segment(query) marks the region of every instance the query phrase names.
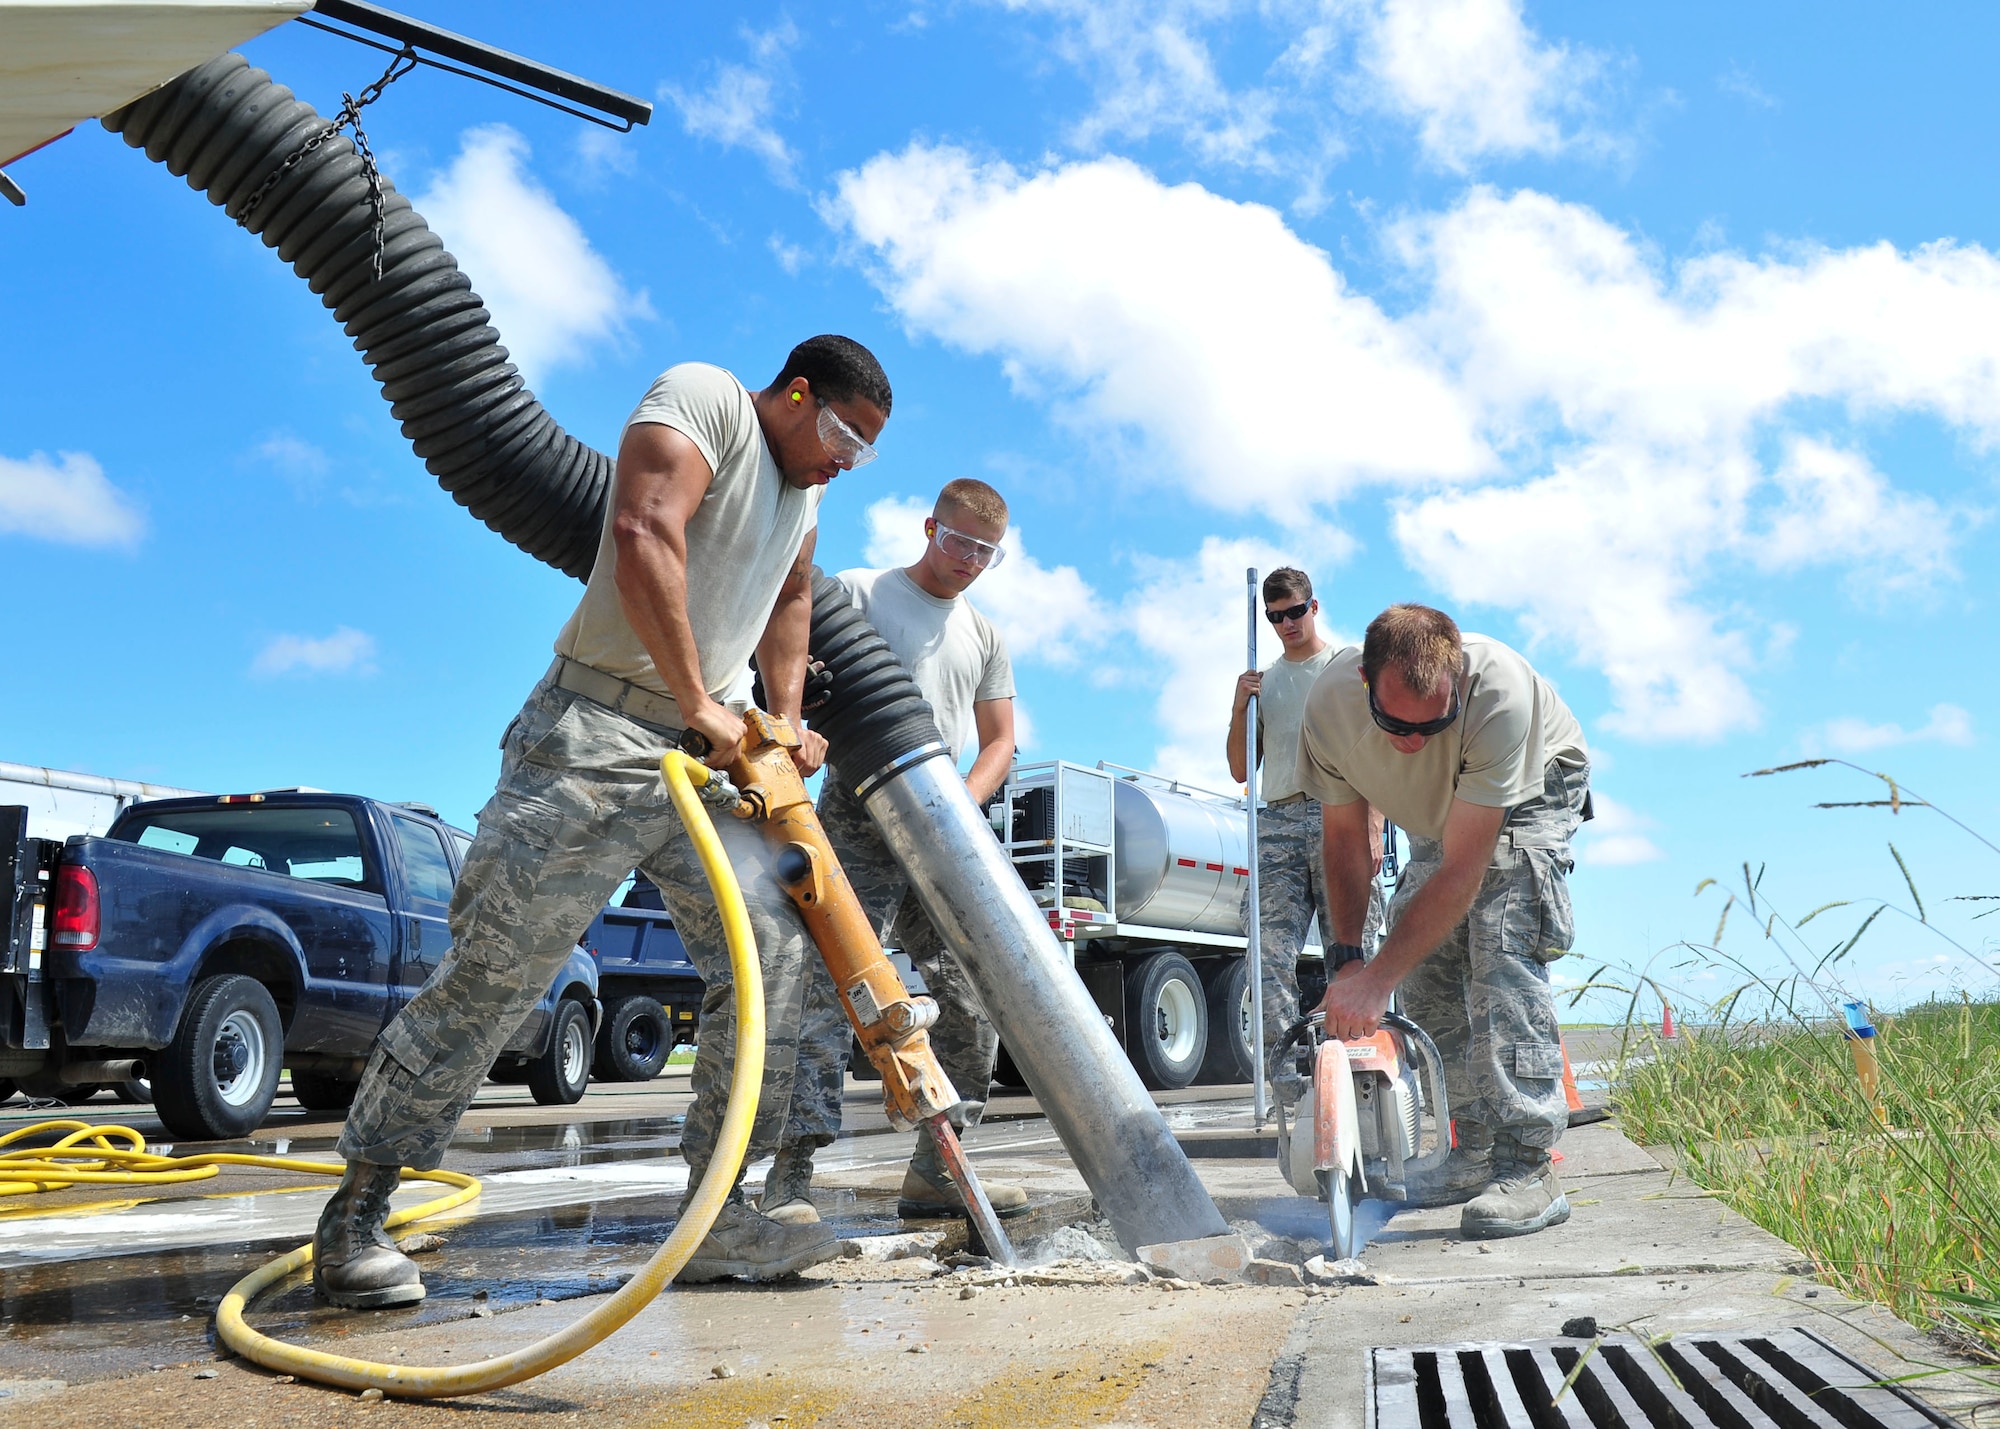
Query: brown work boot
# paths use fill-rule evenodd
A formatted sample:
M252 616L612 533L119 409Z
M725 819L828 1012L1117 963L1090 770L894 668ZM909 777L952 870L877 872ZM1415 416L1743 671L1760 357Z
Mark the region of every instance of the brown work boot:
M1547 1149L1507 1145L1495 1147L1493 1181L1466 1205L1461 1218L1461 1234L1468 1239L1500 1238L1532 1234L1568 1220L1571 1210Z
M1430 1208L1462 1204L1479 1195L1494 1179L1491 1147L1469 1148L1461 1145L1452 1149L1443 1163L1427 1173L1409 1175L1406 1181L1407 1205Z
M917 1149L906 1172L899 1194L898 1216L905 1219L963 1218L968 1214L963 1197L946 1169L931 1137L926 1133L920 1133ZM1029 1209L1029 1197L1024 1187L982 1180L980 1184L996 1214L1003 1218L1023 1214Z
M765 1216L738 1199L727 1202L702 1243L676 1277L677 1283L696 1284L733 1277L753 1281L778 1280L840 1255L840 1246L831 1229L821 1224L786 1225Z
M391 1196L400 1182L401 1168L350 1159L339 1186L323 1210L313 1237L313 1284L320 1295L335 1306L357 1309L376 1309L421 1301L426 1294L417 1265L398 1250L383 1228Z
M765 1217L784 1225L817 1224L821 1218L809 1194L816 1147L809 1142L781 1146L766 1176L758 1208Z

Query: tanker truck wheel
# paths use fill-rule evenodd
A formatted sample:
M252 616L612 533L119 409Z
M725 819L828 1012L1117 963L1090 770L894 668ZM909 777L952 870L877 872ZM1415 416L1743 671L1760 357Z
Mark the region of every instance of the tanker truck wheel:
M1161 951L1129 966L1126 975L1128 1053L1146 1086L1159 1090L1179 1089L1191 1084L1202 1065L1207 1049L1209 1028L1206 993L1192 964L1178 952Z
M1208 1048L1199 1079L1206 1084L1233 1085L1251 1083L1256 1079L1253 1039L1255 1010L1252 1003L1247 958L1239 957L1212 963L1207 985Z

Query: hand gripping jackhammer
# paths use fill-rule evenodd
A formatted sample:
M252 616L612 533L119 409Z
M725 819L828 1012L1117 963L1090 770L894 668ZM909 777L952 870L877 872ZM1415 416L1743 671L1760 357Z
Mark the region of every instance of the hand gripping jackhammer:
M701 792L705 801L758 824L777 850L773 867L780 884L798 908L833 981L859 1043L881 1075L887 1116L900 1130L927 1125L990 1256L1009 1268L1016 1263L1012 1247L960 1144L947 1113L962 1100L934 1055L926 1030L937 1021L939 1008L932 998L911 995L884 951L874 928L827 839L790 753L800 742L788 720L753 708L745 713L746 739L726 768L727 778L713 778ZM686 752L705 758L708 741L691 730L681 741Z

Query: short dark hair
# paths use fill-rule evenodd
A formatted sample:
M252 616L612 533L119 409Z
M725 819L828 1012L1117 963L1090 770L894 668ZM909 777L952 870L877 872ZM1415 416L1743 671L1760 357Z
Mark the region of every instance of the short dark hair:
M809 338L791 350L784 367L771 384L772 391L781 391L797 378L805 377L816 397L823 401L866 401L879 408L885 417L889 415L894 400L890 384L878 360L864 345L844 336L825 334Z
M1394 668L1414 696L1428 697L1442 692L1463 666L1463 649L1460 629L1449 615L1430 607L1405 602L1387 608L1369 623L1363 641L1362 670L1364 678L1373 684L1385 668Z
M1309 602L1313 597L1313 588L1309 577L1301 570L1290 567L1279 567L1266 575L1262 584L1263 599L1267 606L1288 595Z

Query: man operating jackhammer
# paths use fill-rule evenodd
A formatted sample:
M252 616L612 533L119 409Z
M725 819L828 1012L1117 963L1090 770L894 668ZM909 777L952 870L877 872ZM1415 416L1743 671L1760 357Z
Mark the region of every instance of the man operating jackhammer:
M1337 653L1307 695L1299 758L1303 783L1323 804L1326 877L1336 936L1343 944L1359 939L1371 879L1366 810L1371 803L1411 835L1411 855L1388 911L1389 932L1372 961L1341 958L1323 1002L1327 1035L1344 1039L1370 1035L1400 988L1401 1010L1431 1034L1442 1056L1458 1140L1439 1170L1409 1188L1412 1201L1429 1207L1464 1203L1460 1232L1469 1239L1524 1235L1567 1220L1570 1210L1549 1154L1567 1125L1560 1039L1546 966L1573 944L1569 844L1578 824L1589 817L1589 757L1581 727L1550 685L1516 651L1489 637L1462 634L1449 615L1418 604L1390 606L1369 625L1362 648Z
M502 737L502 769L449 907L453 946L432 978L379 1036L338 1144L348 1167L314 1232L314 1286L335 1305L373 1309L422 1299L421 1276L381 1229L401 1168L432 1169L499 1051L616 886L636 866L658 886L706 986L691 1105L680 1142L694 1185L705 1173L717 1141L737 1050L729 964L720 914L658 769L688 729L705 736L715 765L727 764L744 738L750 657L755 652L772 712L797 722L807 661L811 563L820 497L837 474L867 463L891 409L892 391L875 357L849 338L820 335L797 346L771 384L752 392L724 369L690 362L659 376L625 426L595 564L582 600L556 639L557 658ZM771 870L772 848L754 826L724 818L715 827L738 873L759 952L770 1031L750 1158L775 1148L789 1099L807 963L818 961L805 928ZM749 1208L736 1191L678 1278L780 1278L836 1255L838 1242L825 1226L780 1226ZM824 741L808 733L794 758L807 773L824 757Z
M974 801L983 805L1004 782L1014 749L1013 676L1002 634L963 594L978 577L1001 562L1009 509L998 491L969 477L946 484L924 524L925 553L909 568L845 570L836 577L906 669L935 714L939 731L955 757L969 734L978 750L965 780ZM830 769L817 808L820 823L883 942L908 954L941 1009L929 1041L963 1102L950 1116L959 1132L979 1123L999 1041L966 977L921 907L870 816ZM811 966L789 1119L759 1205L765 1215L788 1224L808 1224L819 1218L809 1194L815 1152L835 1139L841 1126L843 1084L852 1045L851 1029L824 966ZM922 1127L899 1193L899 1215L914 1218L966 1215L963 1197L947 1173L928 1127ZM994 1211L1004 1217L1026 1211L1029 1197L1020 1186L983 1182Z
M1237 678L1225 751L1232 779L1245 784L1248 776L1248 705L1256 697L1255 761L1261 770L1257 838L1264 1047L1276 1049L1299 1017L1300 1005L1316 1006L1325 988L1324 964L1302 963L1300 957L1312 919L1317 915L1323 944L1333 937L1324 873L1321 805L1300 782L1297 757L1306 696L1336 650L1317 628L1318 603L1306 572L1282 566L1264 577L1261 590L1265 617L1281 641L1281 655L1262 671L1248 670ZM1303 1094L1304 1080L1289 1063L1279 1069L1273 1092L1288 1108ZM1356 950L1366 946L1381 919L1380 894L1372 884L1368 913ZM1224 1040L1212 1035L1212 1048ZM1379 868L1379 846L1372 861Z

